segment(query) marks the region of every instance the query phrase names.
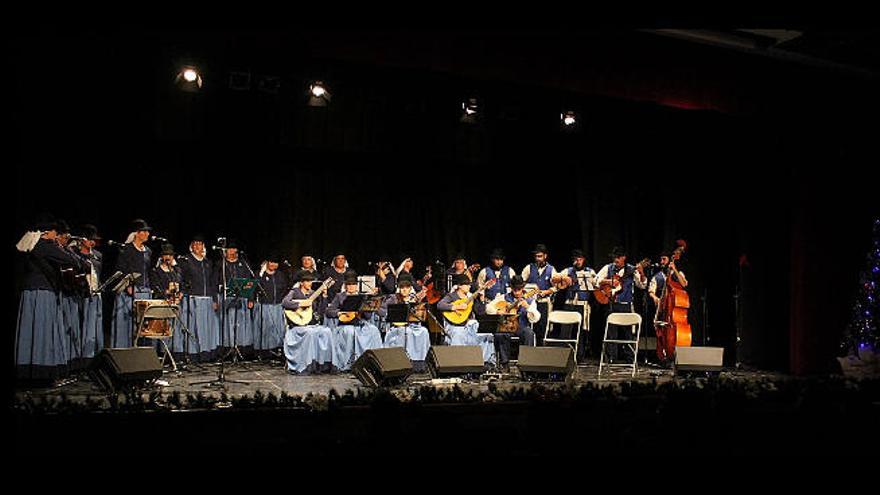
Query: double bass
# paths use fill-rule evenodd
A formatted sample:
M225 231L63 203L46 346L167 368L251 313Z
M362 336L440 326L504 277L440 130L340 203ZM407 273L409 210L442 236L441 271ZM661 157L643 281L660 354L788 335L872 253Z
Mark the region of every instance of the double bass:
M662 363L674 359L675 348L690 346L692 337L691 327L688 321L688 310L690 306L688 293L679 281L678 274L674 262L679 259L686 249L686 241L678 240L678 245L671 255L669 270L654 320L655 330L657 338L657 355Z

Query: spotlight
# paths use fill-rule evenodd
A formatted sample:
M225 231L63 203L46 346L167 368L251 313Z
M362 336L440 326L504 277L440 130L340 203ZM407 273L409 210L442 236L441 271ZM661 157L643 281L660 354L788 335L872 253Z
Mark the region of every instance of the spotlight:
M175 77L175 83L181 90L191 92L196 92L201 89L203 82L202 78L196 67L192 66L185 66L180 69Z
M461 122L468 123L475 123L477 119L479 107L478 106L478 102L476 98L469 98L468 100L462 103L462 109Z
M309 96L308 105L318 107L326 106L331 100L332 96L322 81L318 80L312 83L309 87Z
M577 122L576 113L572 111L567 111L560 115L561 122L563 126L568 127L574 126Z

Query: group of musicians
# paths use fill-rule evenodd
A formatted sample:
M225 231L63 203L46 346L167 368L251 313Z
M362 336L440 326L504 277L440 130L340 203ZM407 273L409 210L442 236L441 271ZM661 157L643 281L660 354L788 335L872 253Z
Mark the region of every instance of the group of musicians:
M101 239L95 226L84 225L72 233L66 222L45 216L16 245L25 256L17 327L15 360L20 378L55 379L87 363L101 348L156 344L138 337L136 300L164 300L180 308L175 330L166 342L171 352L189 359L213 359L231 352L250 357L285 356L290 372L303 373L349 370L356 359L368 349L402 346L415 364L424 362L431 343L431 322L446 345L480 345L487 366L509 367L513 337L517 337L520 345L540 345L550 328L547 317L554 308L575 311L582 315L580 325L552 326L559 338L568 339L579 333L578 360L585 360L591 304L597 291L607 288L615 296L605 307L607 312L633 312L634 288L646 289L656 305L669 275L684 287L688 282L666 252L660 258L659 268L649 278L645 263L629 264L625 250L616 247L609 262L594 272L581 249L571 251L571 264L559 272L550 262L547 247L539 243L532 252L533 261L518 272L505 263L505 253L499 248L489 253L489 266L469 265L464 256L457 254L445 274L430 266L422 278L413 277L414 261L408 257L395 267L387 255L371 265L376 272L362 278L350 269L345 255L339 252L322 271L313 256L301 256L299 267L286 266L282 255L267 255L255 272L240 252L234 240L222 239L220 260L209 259L205 238L195 234L182 254L165 240L156 257L148 244L158 240L146 220L135 220L125 243L113 243L119 247L113 278L116 290L110 322L109 342L104 342L102 283L105 273L102 254L95 249ZM253 290L244 295L231 289L237 280L251 281ZM617 359L618 346L607 348L608 359ZM498 328L479 328L490 321L500 324Z

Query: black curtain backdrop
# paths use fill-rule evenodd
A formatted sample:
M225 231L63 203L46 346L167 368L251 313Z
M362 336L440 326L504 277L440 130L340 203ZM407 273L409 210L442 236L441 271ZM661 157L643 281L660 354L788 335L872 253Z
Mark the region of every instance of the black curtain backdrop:
M695 342L726 346L729 358L764 367L809 372L827 366L844 322L877 205L864 166L871 164L870 133L858 120L878 107L865 82L728 55L634 34L618 39L618 57L597 58L595 74L566 49L565 70L542 75L542 66L559 67L552 53L518 79L478 62L488 60L500 41L495 38L457 40L454 52L479 45L460 72L437 56L391 54L387 37L373 51L346 38L334 44L298 43L305 35L150 32L69 32L46 30L15 39L17 158L14 163L15 222L8 232L11 247L37 212L49 211L73 224L96 223L105 238L124 240L131 219L143 217L182 251L193 233L237 238L256 269L265 254L275 250L295 265L305 252L324 259L344 251L359 272L383 252L399 262L403 253L415 258L418 267L461 251L482 265L493 246L506 249L511 264L520 270L537 242L546 244L556 268L566 266L571 248L584 248L597 270L615 244L627 247L632 261L653 257L682 237L690 243L685 265L690 281ZM226 83L231 70L250 71L255 86L262 74L283 78L279 93L231 90ZM178 61L198 62L207 84L199 94L180 92L170 84ZM326 109L305 106L305 89L312 78L326 80L334 99ZM463 98L480 97L482 122L469 126L458 122ZM734 293L742 285L743 339L736 349ZM581 116L575 132L561 132L558 113L572 107ZM793 324L795 313L819 326ZM798 296L804 286L814 287L808 298ZM623 71L624 60L633 64L633 73ZM806 338L809 351L795 351ZM113 248L102 248L112 262ZM601 90L615 85L617 95ZM732 83L725 70L739 75ZM448 45L437 41L434 53Z

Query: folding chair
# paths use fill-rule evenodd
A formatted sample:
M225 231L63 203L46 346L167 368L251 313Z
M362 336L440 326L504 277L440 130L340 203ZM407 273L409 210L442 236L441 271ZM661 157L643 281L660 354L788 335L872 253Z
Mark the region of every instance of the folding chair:
M574 311L567 311L557 310L549 313L548 318L548 324L543 341L545 347L549 343L563 343L573 348L574 355L577 356L578 349L583 317L581 313ZM573 339L551 338L548 337L550 330L554 324L563 325L576 325L577 330Z
M615 367L632 368L631 376L635 377L637 370L639 340L642 320L641 316L637 313L611 313L607 318L604 332L598 372L598 376L601 377L603 367ZM619 364L613 363L605 364L604 360L606 344L619 345L628 345L633 352L633 360L631 364ZM636 327L634 334L634 339L608 339L608 330L610 325Z

